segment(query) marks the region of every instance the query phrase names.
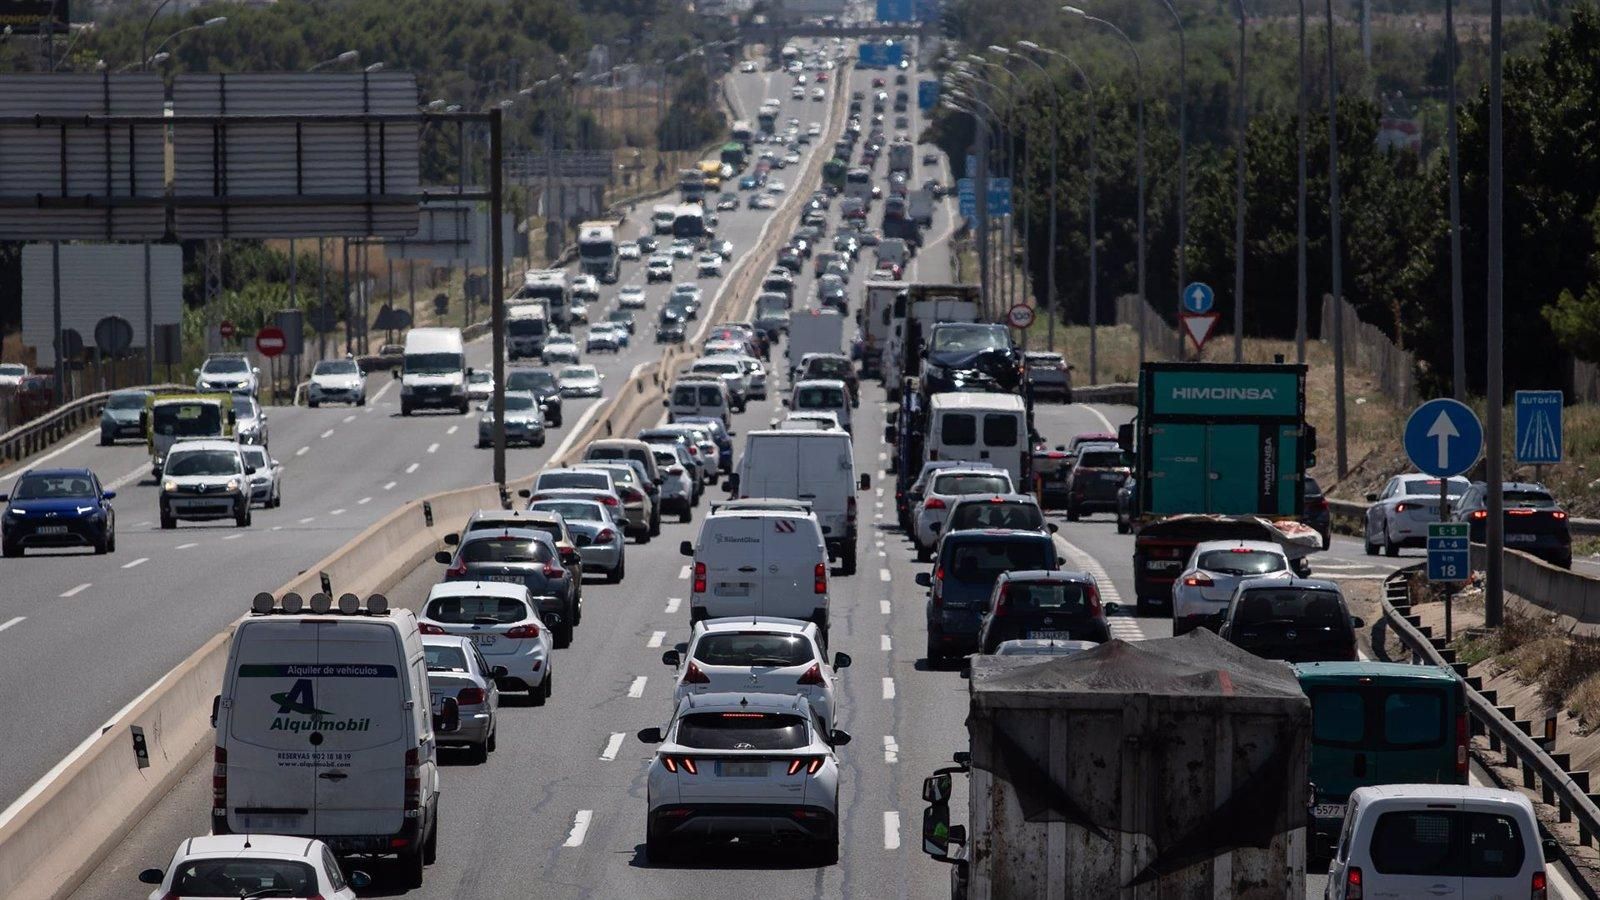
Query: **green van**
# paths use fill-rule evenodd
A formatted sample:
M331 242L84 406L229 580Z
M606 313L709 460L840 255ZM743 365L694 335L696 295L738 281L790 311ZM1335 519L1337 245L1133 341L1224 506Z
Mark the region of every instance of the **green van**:
M1347 798L1357 787L1390 784L1466 784L1468 780L1468 719L1463 687L1452 671L1440 667L1380 662L1309 662L1293 666L1312 707L1312 743L1309 781L1315 786L1314 809L1315 834L1310 844L1313 858L1327 858L1341 830Z

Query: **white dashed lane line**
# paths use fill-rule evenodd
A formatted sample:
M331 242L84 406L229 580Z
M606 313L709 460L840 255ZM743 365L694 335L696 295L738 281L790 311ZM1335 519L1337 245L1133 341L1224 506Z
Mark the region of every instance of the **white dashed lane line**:
M890 615L892 607L890 601L886 600L880 600L880 612L884 615Z
M655 631L647 643L647 648L657 648L661 647L667 633L664 631Z
M429 444L426 450L427 454L432 454L436 453L439 448L440 444L436 442Z
M309 446L298 448L295 454L297 457L305 455L309 450Z
M356 416L352 414L345 417L342 421L346 424L353 422L355 420Z
M405 470L405 474L411 474L415 472L420 466L420 464L414 462L408 466Z
M691 569L689 565L685 564L681 569L679 575L679 580L686 580L690 577Z
M627 694L629 698L637 699L642 698L647 681L647 676L638 676L632 682L628 690Z
M310 516L299 519L299 524L306 524L314 521L315 517L313 516Z
M75 596L91 587L91 583L82 583L58 595L62 598L70 598Z
M892 575L889 569L883 567L880 571L880 580L885 583L892 581Z
M673 597L668 599L665 608L665 614L675 614L681 606L682 598Z
M882 696L884 700L895 700L896 692L894 678L885 676L882 680Z
M336 516L344 514L347 510L343 508L339 508L330 511L330 516Z
M880 638L880 650L884 652L890 652L892 649L892 637L888 634L883 634Z
M612 733L609 738L606 745L601 752L599 757L601 760L610 761L615 760L619 752L625 736L624 733Z
M334 429L329 429L325 431L320 435L320 439L326 439L334 433Z
M194 542L189 542L182 544L178 545L173 549L179 550L183 550L192 548L199 545Z
M22 616L16 616L5 622L0 624L0 631L4 631L26 620L26 617Z
M578 847L582 845L593 816L592 810L580 810L575 815L573 825L566 840L562 846L566 847Z
M369 496L361 498L357 501L357 505L364 505L370 502L373 498Z
M446 432L447 436L456 434L459 429L459 425L451 425Z
M383 486L383 490L387 491L393 489L397 484L398 482L392 481L387 483Z
M884 850L896 850L901 846L900 829L900 814L895 811L885 811L883 815L884 835Z
M149 561L149 557L142 557L133 560L121 566L123 570L135 568Z
M223 537L222 540L226 541L230 541L239 539L243 537L244 535L240 533L235 533Z
M886 735L883 737L884 753L884 759L885 763L892 764L897 762L899 748L896 739L891 735Z

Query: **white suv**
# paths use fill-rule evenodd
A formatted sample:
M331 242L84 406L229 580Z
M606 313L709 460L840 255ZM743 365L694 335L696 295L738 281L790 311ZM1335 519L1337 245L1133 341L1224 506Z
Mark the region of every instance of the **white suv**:
M921 502L916 508L913 533L917 549L917 559L924 562L931 559L950 508L961 496L973 494L1012 494L1015 490L1008 472L987 465L953 467L933 474L929 480Z
M222 391L247 393L255 397L259 388L259 370L251 365L244 356L237 354L219 354L208 357L199 368L195 370L197 391Z
M835 688L839 670L851 665L851 658L845 653L835 653L830 663L815 623L783 618L757 616L695 622L686 651L674 649L663 652L662 662L675 668L674 704L686 697L728 691L747 691L804 696L826 729L835 723Z

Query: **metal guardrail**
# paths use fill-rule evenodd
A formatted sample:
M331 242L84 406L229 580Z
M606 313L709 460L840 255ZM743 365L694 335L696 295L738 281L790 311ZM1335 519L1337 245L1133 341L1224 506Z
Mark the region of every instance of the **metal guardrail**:
M136 386L88 395L77 399L0 435L0 463L18 461L46 449L100 416L107 398L114 393L127 390L149 390L159 392L184 392L193 390L192 385L160 384L145 386Z
M1422 626L1420 616L1410 613L1408 576L1423 569L1422 563L1398 570L1385 578L1381 602L1385 623L1411 652L1413 662L1449 669L1463 685L1471 721L1471 733L1488 737L1490 753L1503 754L1506 766L1520 769L1523 788L1540 790L1543 804L1557 808L1560 823L1578 822L1580 845L1600 844L1600 794L1591 793L1590 771L1569 772L1570 754L1548 752L1532 737L1532 721L1513 719L1515 707L1497 705L1497 691L1483 689L1481 677L1469 676L1467 664L1456 662L1456 654L1446 639L1433 636L1431 626ZM1578 878L1581 888L1590 899L1598 896L1585 878ZM1579 869L1570 856L1565 860L1574 872Z

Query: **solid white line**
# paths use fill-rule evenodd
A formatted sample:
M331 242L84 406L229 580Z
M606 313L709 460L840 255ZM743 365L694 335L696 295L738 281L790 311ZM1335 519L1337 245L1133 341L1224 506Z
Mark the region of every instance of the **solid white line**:
M91 587L91 583L82 583L58 595L62 598L70 598L75 596L85 590Z
M619 752L624 739L624 733L612 733L609 738L605 747L602 751L599 757L602 760L610 761L615 760Z
M132 471L124 475L105 485L105 489L112 490L119 490L126 485L133 482L143 476L149 469L149 465L141 465ZM143 527L142 525L135 524L134 528Z
M297 457L305 455L309 450L309 446L298 448L295 454Z
M900 817L897 811L885 811L883 815L884 837L884 850L896 850L901 846L900 830Z
M577 847L582 845L594 813L590 810L579 810L575 816L573 826L563 846L568 847Z
M0 476L0 483L15 477L28 468L36 467L40 464L59 456L75 448L92 438L98 438L99 432L97 427L55 450L49 453L34 459L24 460L25 465L21 467L16 471Z
M325 431L320 435L320 439L325 439L329 437L334 433L334 429L329 429Z
M133 523L132 528L135 529L140 529L145 528L152 524L149 520Z
M891 605L889 600L880 600L880 612L884 615L891 615Z
M395 383L392 379L382 386L379 391L368 400L369 408L382 398Z
M192 548L198 545L197 543L193 542L189 542L177 546L173 549L182 550Z
M131 569L143 564L144 563L149 561L149 558L145 557L141 557L131 561L121 566L122 569Z
M454 435L458 431L459 427L458 425L451 425L447 430L446 435Z
M632 682L628 690L628 697L636 699L642 697L647 681L647 676L638 676Z
M0 631L6 630L26 620L26 617L22 616L17 616L3 623L0 623Z
M394 481L386 483L382 488L387 491L393 489L398 483Z
M897 762L899 748L896 739L891 735L886 735L883 737L884 753L884 759L885 763L892 764Z
M347 511L343 508L339 508L330 511L330 516L336 516L341 515Z
M426 452L430 454L436 453L440 445L436 441L427 447Z
M896 693L895 684L893 678L885 676L882 680L882 695L884 700L891 700L895 699Z
M664 631L655 631L647 643L647 648L657 648L661 647L667 633Z
M1099 411L1088 405L1089 404L1079 403L1073 405L1081 407L1089 412L1099 419L1106 433L1115 433L1117 429L1114 428L1107 417Z
M681 606L682 598L673 597L668 599L665 609L665 614L675 614Z
M415 472L420 466L420 464L414 462L407 467L404 474L411 474Z
M880 571L880 580L884 582L890 582L892 579L892 575L889 569L883 567Z
M890 652L892 649L892 637L888 634L882 634L880 640L880 650L883 652Z
M687 564L682 566L678 577L681 580L685 580L690 577L691 567Z
M373 499L369 496L361 498L357 501L357 505L364 505L368 503Z
M347 416L343 419L343 423L347 424L352 422L355 420L356 416L353 414Z

